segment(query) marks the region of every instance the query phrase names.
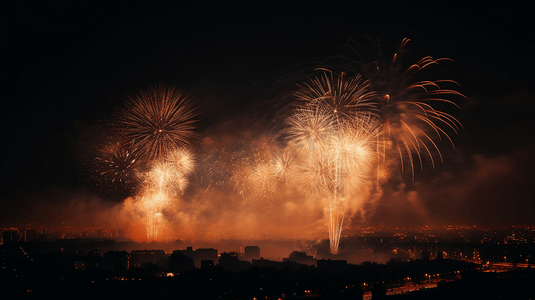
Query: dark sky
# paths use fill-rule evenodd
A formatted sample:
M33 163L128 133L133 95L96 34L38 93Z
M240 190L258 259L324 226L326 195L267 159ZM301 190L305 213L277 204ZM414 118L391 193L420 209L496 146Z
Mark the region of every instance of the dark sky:
M176 3L55 1L5 1L0 5L1 49L2 153L0 218L5 225L44 219L25 214L33 207L54 207L68 202L71 196L86 193L78 175L79 165L76 158L85 129L111 114L127 95L154 84L176 85L192 96L202 111L200 134L212 131L223 122L254 114L269 115L269 101L287 90L287 85L277 85L276 80L312 64L340 54L347 40L379 42L386 56L392 54L403 38L411 38L409 48L416 56L451 57L456 62L445 66L446 75L462 84L459 90L468 97L460 102L461 110L456 113L465 128L454 138L457 149L445 151L445 164L417 174L415 181L389 186L389 199L380 202L372 223L413 224L414 215L424 222L494 224L531 223L535 212L534 168L535 164L534 117L535 110L533 9L528 2L459 2L398 4L352 1L342 4L298 2L271 3L266 5L214 3L190 4Z

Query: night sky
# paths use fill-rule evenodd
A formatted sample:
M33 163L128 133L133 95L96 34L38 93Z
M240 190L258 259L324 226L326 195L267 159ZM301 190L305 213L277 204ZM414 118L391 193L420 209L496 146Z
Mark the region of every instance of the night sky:
M416 2L411 4L346 1L345 5L326 2L313 4L308 1L259 4L195 3L156 4L145 2L46 2L7 1L0 5L1 42L2 160L1 167L0 226L16 225L22 222L45 223L62 219L61 207L70 206L74 200L83 203L88 215L93 204L100 208L115 204L108 200L97 200L80 177L80 144L89 128L111 115L128 95L155 84L174 85L193 97L201 112L199 134L201 138L234 125L230 131L262 125L277 126L277 116L288 107L280 95L292 93L305 69L312 67L329 67L329 58L342 54L348 39L352 39L366 51L370 44L380 44L384 56L391 57L404 37L412 39L407 48L412 57L450 57L456 63L444 63L434 71L462 84L459 90L467 97L456 102L462 107L455 114L465 127L453 139L457 149L446 145L442 148L445 162L433 169L417 170L414 182L409 174L403 174L402 180L389 183L369 224L409 225L432 224L532 224L535 213L535 161L534 118L535 112L533 7L527 2L503 2L445 3Z

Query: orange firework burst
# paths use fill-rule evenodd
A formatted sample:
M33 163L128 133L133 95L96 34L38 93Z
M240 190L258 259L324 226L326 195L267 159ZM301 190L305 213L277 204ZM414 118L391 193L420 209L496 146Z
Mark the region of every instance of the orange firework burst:
M312 79L310 83L305 83L301 90L296 93L297 99L304 102L304 106L321 107L337 117L351 117L351 115L364 109L370 110L374 108L375 104L369 101L375 96L375 93L367 91L370 85L368 81L363 81L360 75L349 79L344 78L344 72L340 75L336 74L329 70L325 69L317 69L325 71L323 76Z
M104 132L88 147L94 150L88 164L92 167L91 177L105 187L119 187L127 192L116 194L121 200L134 195L136 211L145 218L148 240L160 240L160 234L169 212L177 207L179 198L189 184L189 177L193 172L195 166L194 155L190 149L195 136L194 130L196 111L191 100L173 87L169 88L159 86L140 92L137 96L129 97L125 107L120 109L115 120L106 124Z
M106 123L99 126L92 132L90 132L87 139L82 143L83 151L80 157L83 168L82 173L89 183L104 197L121 200L133 194L136 190L140 182L140 173L143 169L143 161L139 158L139 153L136 149L131 147L112 125Z
M158 159L163 157L177 148L184 147L190 147L194 139L195 135L194 131L196 120L193 118L198 114L190 98L183 96L182 92L173 87L167 88L160 86L151 88L146 91L142 91L137 95L128 98L126 102L126 106L120 109L117 120L117 124L125 136L146 158L153 159Z
M279 198L279 194L281 185L292 177L295 172L294 159L290 154L286 153L273 154L268 149L265 148L257 150L252 159L242 159L238 165L231 179L235 188L241 196L250 196L266 204L274 204Z
M168 154L166 158L154 161L151 166L149 171L144 176L144 180L145 190L156 190L160 192L165 192L165 194L176 194L184 191L188 184L188 177L194 169L193 153L186 149L177 149Z
M318 105L314 107L306 106L297 108L294 114L289 118L287 122L290 126L288 132L290 140L297 145L307 146L309 151L314 151L317 147L321 148L325 147L325 144L330 133L332 132L335 120L333 117L332 110L328 110L322 106Z
M294 157L287 153L280 153L273 158L273 169L275 174L280 180L285 181L289 181L295 174L295 161Z
M421 168L423 168L422 156L428 156L434 169L435 164L434 153L436 153L442 162L442 155L435 140L445 138L454 146L452 140L443 127L448 128L456 134L462 125L455 117L439 108L443 103L459 108L458 104L446 98L453 96L464 97L461 93L447 86L458 86L457 82L450 80L415 80L416 74L434 65L438 65L440 61L454 61L448 58L441 58L437 59L427 56L405 69L400 68L400 58L409 39L403 39L398 51L393 57L390 65L384 67L376 66L377 74L371 75L372 82L379 93L375 99L378 105L380 118L385 127L385 134L392 139L393 144L397 149L400 159L402 170L404 158L408 159L413 179L414 173L415 157L419 162ZM389 151L384 144L385 151Z
M324 68L322 77L313 79L310 83L304 84L296 95L301 102L292 116L288 119L290 143L300 147L300 183L308 194L319 196L325 199L329 213L329 235L332 253L337 253L347 200L359 190L366 177L374 174L377 178L377 188L389 178L389 166L386 155L393 154L399 155L402 169L404 160L408 160L413 178L416 159L423 169L423 157L429 157L434 168L436 154L442 162L442 156L436 140L446 139L453 143L445 128L457 133L461 126L460 122L450 114L442 110L444 105L452 105L458 108L457 104L448 97L465 97L453 88L459 85L451 80L416 80L421 71L448 59L434 59L428 55L406 69L402 69L399 62L404 49L409 40L404 38L398 51L387 66L381 65L379 60L372 71L364 67L365 75L371 82L363 81L360 74L348 79L342 72L340 76ZM346 67L363 64L347 59Z
M289 136L293 144L300 148L300 171L298 176L302 187L308 194L318 196L324 199L329 216L329 234L331 253L337 253L340 240L347 200L355 195L362 183L372 172L372 167L377 161L377 149L376 144L382 128L373 114L362 110L373 107L367 100L374 94L367 92L368 83L360 81L360 77L348 82L341 76L332 77L325 73L323 80L315 79L311 85L306 85L305 91L298 93L299 99L304 102L297 108L295 114L288 119L289 129Z
M172 206L176 204L177 196L185 190L189 182L188 178L194 170L194 166L193 153L187 149L179 148L168 154L166 158L158 160L153 162L150 169L143 177L143 183L144 187L138 197L140 210L144 212L146 219L148 236L149 240L157 240L159 237L159 229L162 225L164 212Z

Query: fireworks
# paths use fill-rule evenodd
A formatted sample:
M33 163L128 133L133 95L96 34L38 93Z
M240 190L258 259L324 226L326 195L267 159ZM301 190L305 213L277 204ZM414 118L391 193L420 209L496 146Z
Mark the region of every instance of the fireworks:
M268 161L259 161L247 171L247 174L245 179L250 191L252 196L257 198L262 201L265 201L269 203L274 202L277 198L277 189L278 177L272 164Z
M146 219L147 237L151 240L158 240L160 235L160 230L158 230L162 225L164 212L177 203L172 201L178 194L183 193L188 184L188 177L194 169L193 155L188 149L180 148L168 154L166 158L155 161L152 165L149 172L144 175L143 182L144 187L142 191L138 196L140 198L139 203L140 209L144 212Z
M347 199L360 189L368 177L375 174L377 189L390 177L386 156L398 152L403 170L403 159L407 159L414 179L415 158L423 169L422 157L428 156L434 168L436 152L442 162L442 155L435 139L440 140L444 137L453 143L443 126L457 133L461 124L457 119L438 108L443 104L458 106L448 96L465 96L445 86L458 84L450 80L413 80L419 72L446 59L434 59L428 56L423 58L402 72L399 66L400 57L409 39L404 39L398 51L394 56L389 67L377 66L375 72L369 76L370 81L363 81L361 75L357 75L352 78L346 78L344 74L338 75L325 69L322 77L317 77L302 86L296 96L300 103L287 122L289 126L288 135L292 143L299 147L301 160L299 175L302 188L307 194L321 197L326 200L326 206L329 212L329 235L332 253L337 253ZM393 151L392 147L397 147L397 151Z
M333 118L330 109L329 111L321 106L311 107L306 106L297 108L295 113L288 120L289 128L288 132L290 140L298 145L306 145L309 151L314 151L318 147L320 149L325 147L325 143L329 135L332 131L335 119Z
M86 165L95 179L105 188L115 184L129 186L131 191L135 191L140 185L161 186L162 176L166 178L175 178L175 182L182 192L186 184L178 184L188 175L192 173L194 166L193 153L189 150L194 135L194 117L196 113L191 101L173 88L165 88L160 86L140 92L140 96L130 98L126 103L126 107L121 108L117 119L102 126L85 146L89 149Z
M329 212L329 235L332 254L337 253L348 198L355 197L365 180L372 175L374 170L372 166L377 163L378 154L376 150L375 143L382 129L372 117L366 127L343 123L333 129L324 145L324 148L313 151L301 152L302 158L301 171L299 175L302 189L308 194L323 198Z
M415 159L419 162L420 168L423 168L422 156L428 157L433 167L435 166L435 152L442 162L442 155L435 139L441 140L444 136L453 146L453 142L443 127L447 127L456 134L462 125L455 117L441 110L444 103L459 108L456 103L446 98L450 96L464 97L462 94L448 86L457 87L457 82L450 80L415 80L419 72L434 65L438 65L440 61L453 61L447 58L434 59L428 55L406 69L400 67L400 58L409 39L403 39L401 45L388 66L377 66L375 74L370 74L373 86L378 92L375 100L381 120L385 127L385 135L391 139L396 150L389 149L384 145L385 151L393 151L399 154L402 170L404 159L408 160L413 179L414 173Z
M299 176L302 188L307 194L321 197L324 201L329 214L329 234L331 253L338 253L338 247L348 198L353 197L362 183L372 172L377 155L375 144L381 131L381 127L373 114L363 110L374 106L367 101L374 94L367 91L368 83L361 81L360 77L347 81L341 76L334 77L331 73L326 72L323 77L314 79L312 85L306 85L305 91L298 93L298 98L304 102L296 110L295 114L289 118L289 136L292 142L300 148L300 156L301 162Z
M295 167L294 163L295 161L294 157L287 153L280 153L274 157L273 162L273 167L275 175L281 180L285 181L289 181L295 174Z
M82 145L84 150L81 157L81 160L85 167L83 173L90 183L105 197L121 200L133 194L136 190L140 183L139 176L143 168L143 162L140 160L138 151L134 148L130 147L123 137L109 124L102 124L89 134L88 138Z
M256 128L236 136L229 134L229 127L222 136L205 137L197 155L192 150L195 139L196 110L191 100L174 88L154 87L130 97L116 115L116 119L105 127L97 142L89 144L91 157L86 164L91 171L90 176L98 185L117 192L122 197L133 196L137 213L144 218L148 240L160 240L166 220L179 212L181 216L192 217L180 211L196 203L209 208L203 201L210 201L206 195L240 196L240 201L228 201L227 206L245 204L237 210L268 205L275 210L277 206L297 207L301 202L315 210L321 202L328 228L331 254L337 253L347 212L354 207L368 211L364 206L366 198L375 199L381 195L381 186L392 177L392 163L399 155L402 171L404 162L408 161L413 177L415 165L423 166L427 157L434 166L437 155L442 161L438 140L445 139L453 143L447 132L457 132L461 126L458 120L443 110L445 105L459 106L448 97L464 96L453 89L457 82L449 80L418 80L419 72L447 59L423 58L406 69L400 67L401 56L408 41L406 38L387 66L377 65L372 72L363 69L363 75L338 74L326 69L318 69L322 74L301 85L295 96L297 101L280 135L257 134ZM181 201L194 175L197 181L197 187L203 189L204 196L186 203ZM286 141L272 136L287 137ZM194 218L203 218L200 213Z
M145 186L145 190L155 190L161 193L172 195L184 192L184 191L188 184L188 177L194 169L193 153L186 149L180 148L168 154L166 158L154 161L151 166L150 171L144 174L143 182Z
M369 81L363 81L360 75L350 79L346 80L343 73L340 75L335 74L331 71L324 69L320 69L324 71L324 76L313 78L310 84L306 83L296 95L297 99L304 102L304 106L316 108L320 107L335 117L340 118L351 117L355 112L359 112L365 109L373 109L374 103L369 101L375 96L375 92L368 92Z
M252 159L243 158L235 171L232 180L235 188L241 196L246 196L254 198L261 203L272 204L276 203L279 198L280 189L282 184L290 179L294 174L294 158L288 153L272 154L269 150L264 148L259 150L254 154Z
M165 157L168 153L182 147L190 147L195 136L194 127L196 121L194 118L197 114L190 99L174 88L165 88L160 86L155 88L151 88L147 91L143 91L138 95L129 97L125 107L120 109L117 120L117 125L123 132L126 139L132 142L134 148L137 148L147 159L157 159Z
M188 184L188 177L194 169L193 153L189 149L195 136L194 129L196 113L192 101L174 88L165 88L160 86L140 92L138 96L128 98L126 106L120 110L117 120L117 126L121 131L125 139L129 140L132 147L136 149L147 163L149 170L141 174L143 187L137 196L142 211L146 217L147 236L150 241L158 239L164 210L169 207L179 194L183 193Z
M176 204L178 196L185 191L195 166L193 153L190 149L195 136L194 129L196 112L190 99L174 88L166 88L159 86L141 92L136 96L127 98L125 107L120 108L117 118L101 127L97 138L87 145L88 153L85 164L91 178L99 184L103 190L112 190L122 199L133 195L137 202L138 212L146 217L147 239L152 240L159 238L158 233L165 216L165 211Z
M197 186L207 191L224 190L228 188L230 182L232 182L233 172L236 161L240 161L241 152L239 144L233 141L231 145L227 144L230 140L219 137L219 139L213 138L204 138L201 146L197 153L198 157L198 161L195 173Z
M314 78L310 84L305 84L296 95L301 102L293 115L287 120L290 127L288 134L292 142L299 147L302 161L300 175L302 188L310 195L320 196L325 199L329 214L329 237L331 245L331 253L337 253L347 200L356 192L371 174L375 172L377 188L389 178L387 157L395 146L400 159L402 170L404 158L408 159L413 178L414 174L415 157L423 169L422 156L428 156L434 168L434 152L442 159L442 155L434 138L440 140L444 137L453 143L450 137L442 127L446 127L457 133L461 125L459 121L451 115L439 109L439 105L448 104L458 107L456 103L445 97L464 95L445 86L458 84L450 80L414 80L417 73L446 59L434 59L428 56L423 58L402 72L398 61L409 39L404 39L398 51L394 56L389 67L376 66L375 72L368 75L371 82L365 81L358 75L351 79L344 78L344 73L337 75L330 71L323 69L323 76ZM369 91L372 87L377 91Z

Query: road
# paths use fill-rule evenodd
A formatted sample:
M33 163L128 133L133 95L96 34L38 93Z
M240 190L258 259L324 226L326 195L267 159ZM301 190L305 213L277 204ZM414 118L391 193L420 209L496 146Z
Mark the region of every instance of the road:
M437 281L428 283L420 284L407 284L399 287L391 288L387 288L387 292L386 290L387 295L393 295L406 293L411 292L422 289L432 288L436 288L437 286ZM366 291L363 295L363 299L372 299L372 292L370 291Z

